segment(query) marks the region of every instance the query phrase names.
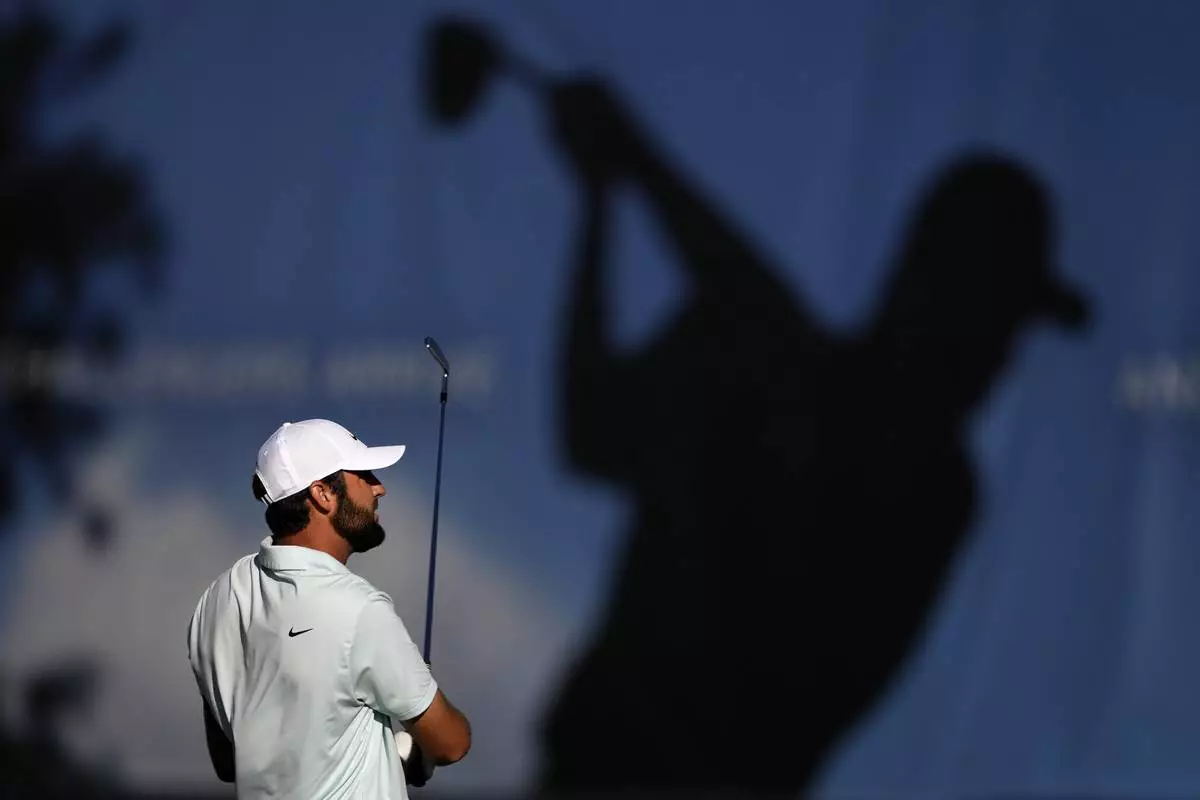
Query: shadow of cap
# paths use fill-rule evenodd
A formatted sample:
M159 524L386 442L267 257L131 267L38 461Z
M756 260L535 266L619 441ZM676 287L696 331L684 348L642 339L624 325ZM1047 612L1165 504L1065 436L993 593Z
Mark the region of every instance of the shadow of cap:
M918 271L925 283L978 307L984 305L1016 316L1045 319L1067 330L1080 330L1089 323L1089 305L1081 293L1059 276L1052 254L1055 220L1048 191L1030 170L1009 156L992 152L974 152L955 159L934 181L921 202L906 267Z

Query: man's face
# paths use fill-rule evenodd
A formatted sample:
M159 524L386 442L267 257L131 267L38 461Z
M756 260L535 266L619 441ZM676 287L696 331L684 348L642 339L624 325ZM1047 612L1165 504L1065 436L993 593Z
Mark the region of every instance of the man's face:
M354 552L364 553L380 545L386 537L385 531L378 521L378 500L386 493L382 484L371 472L357 472L345 471L344 475L346 486L346 493L339 501L338 508L330 520L334 530L350 544Z

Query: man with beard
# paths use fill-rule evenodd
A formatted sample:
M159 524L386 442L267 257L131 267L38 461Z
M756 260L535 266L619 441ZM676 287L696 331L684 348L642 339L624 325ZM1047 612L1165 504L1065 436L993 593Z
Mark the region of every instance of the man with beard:
M394 464L403 454L405 446L368 447L342 426L328 420L312 419L280 426L259 449L253 483L254 497L264 503L270 536L215 581L201 597L188 630L189 660L202 697L209 752L219 779L236 784L238 798L407 798L406 784L423 785L434 768L460 761L470 747L470 724L442 693L387 595L345 567L349 556L376 548L386 538L376 508L386 489L372 472Z

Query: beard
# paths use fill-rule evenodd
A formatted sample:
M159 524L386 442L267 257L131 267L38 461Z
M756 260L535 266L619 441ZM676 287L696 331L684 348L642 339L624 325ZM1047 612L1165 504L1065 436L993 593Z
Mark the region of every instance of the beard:
M338 534L351 545L353 552L360 553L366 552L378 546L384 541L386 534L384 529L375 518L374 509L358 505L347 496L343 496L340 500L337 510L331 518L331 525Z

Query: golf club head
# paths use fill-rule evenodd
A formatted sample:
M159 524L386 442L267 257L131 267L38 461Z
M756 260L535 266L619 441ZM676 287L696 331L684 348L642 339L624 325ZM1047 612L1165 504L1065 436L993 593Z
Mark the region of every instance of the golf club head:
M448 360L436 342L432 337L426 337L424 343L431 356L435 359L442 368L444 376L449 377L449 365Z
M498 42L488 29L479 23L451 16L438 18L430 26L426 39L426 48L422 73L425 110L436 123L449 126L461 123L477 106L502 63L502 55Z

